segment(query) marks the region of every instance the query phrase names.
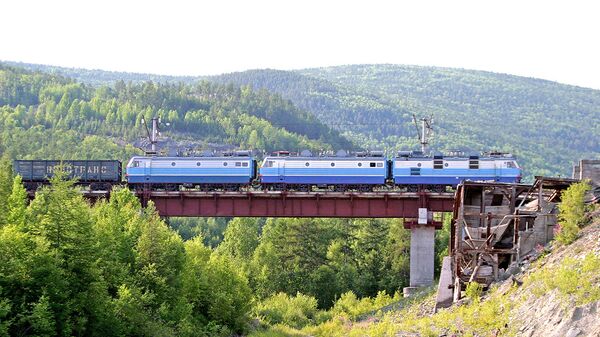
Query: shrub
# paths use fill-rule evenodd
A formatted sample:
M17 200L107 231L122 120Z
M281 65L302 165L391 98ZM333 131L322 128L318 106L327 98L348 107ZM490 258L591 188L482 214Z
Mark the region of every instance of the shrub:
M481 296L483 289L483 285L477 282L469 282L466 288L465 293L466 297L470 299L474 302L478 302Z
M317 314L317 300L313 297L299 293L294 297L288 295L284 293L278 293L258 304L255 308L255 313L265 322L271 325L280 324L284 324L291 327L300 328L310 323L314 323L316 312Z
M345 293L335 302L334 306L331 310L332 314L347 317L351 319L356 319L361 316L367 314L398 301L400 301L400 296L398 292L393 296L387 295L385 291L380 291L375 298L370 298L368 297L360 299L351 291Z
M580 229L585 223L587 207L584 201L585 193L590 189L590 185L586 182L581 182L571 185L562 195L562 200L559 206L559 219L560 223L556 235L556 240L564 244L569 244L576 239Z

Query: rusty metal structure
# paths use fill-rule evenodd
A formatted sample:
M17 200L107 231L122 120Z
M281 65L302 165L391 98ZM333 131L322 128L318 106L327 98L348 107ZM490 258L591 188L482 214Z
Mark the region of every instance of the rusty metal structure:
M505 276L508 268L531 252L539 245L544 245L553 238L558 213L557 204L560 200L561 192L579 180L562 178L537 177L533 185L517 184L474 182L465 182L457 187L453 211L453 219L451 224L450 255L444 263L438 294L438 307L443 307L459 299L467 284L474 281L487 286Z
M190 190L191 191L135 191L144 208L151 201L161 217L299 217L362 218L400 218L404 220L404 224L407 229L420 226L430 226L440 230L443 222L432 217L433 214L448 213L452 211L454 203L454 193L450 192L308 192L266 191L205 192ZM92 202L97 200L110 198L110 191L96 191L82 188L81 192L84 197ZM423 216L418 212L427 209L426 223L423 225L417 221ZM35 199L35 191L28 191L29 200Z
M454 201L454 193L418 192L414 193L402 192L292 192L270 191L240 192L160 191L149 191L139 192L138 196L144 205L149 201L153 202L159 214L166 217L325 217L376 218L392 218L415 219L419 217L419 208L426 208L433 212L451 212ZM432 225L442 225L437 223Z

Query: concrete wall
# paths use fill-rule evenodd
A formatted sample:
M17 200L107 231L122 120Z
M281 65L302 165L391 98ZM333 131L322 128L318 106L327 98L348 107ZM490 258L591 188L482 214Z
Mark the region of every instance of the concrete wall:
M594 185L600 186L600 160L588 160L584 159L579 162L579 164L575 166L574 171L574 178L581 179L591 179Z
M435 239L434 241L435 229L433 226L418 226L411 229L410 263L410 286L413 287L429 286L433 284L434 272L434 253Z
M438 288L436 301L435 310L436 311L441 308L446 308L451 306L453 302L453 283L452 264L452 257L447 256L443 258L442 266Z

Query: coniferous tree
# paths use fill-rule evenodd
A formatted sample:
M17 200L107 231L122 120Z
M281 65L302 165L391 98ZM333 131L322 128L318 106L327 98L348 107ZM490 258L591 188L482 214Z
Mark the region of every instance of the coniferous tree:
M4 155L0 159L0 226L7 224L8 204L8 199L11 193L12 189L12 173L10 161L8 157Z
M21 227L25 225L25 221L27 205L27 192L24 187L22 181L21 176L17 175L14 179L11 193L7 201L7 223L17 225Z

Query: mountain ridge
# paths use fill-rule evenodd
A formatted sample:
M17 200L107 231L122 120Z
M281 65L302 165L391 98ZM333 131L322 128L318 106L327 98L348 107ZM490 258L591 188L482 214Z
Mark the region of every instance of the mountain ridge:
M249 86L256 90L264 89L292 102L297 107L315 116L318 121L336 130L362 148L387 150L390 154L399 149L417 148L416 133L412 124L412 115L434 115L436 134L431 147L443 151L459 149L473 151L501 150L516 153L524 164L528 175L569 175L571 163L583 157L600 156L600 147L595 140L600 134L596 116L600 115L600 90L570 85L548 80L486 71L443 67L384 64L363 64L294 70L258 69L212 76L182 77L184 83L193 84L204 80L224 85ZM154 78L141 74L126 74L110 72L109 77L98 77L106 84L106 78L135 81L152 80L177 81L177 77L159 76ZM82 72L77 78L87 84L86 78L98 74ZM32 65L43 71L44 65ZM61 70L52 66L51 71Z
M219 82L231 81L237 84L250 84L254 87L265 88L293 101L297 105L313 112L325 123L331 123L334 117L354 116L355 126L340 129L346 136L363 145L388 148L393 151L402 148L416 148L417 143L411 115L433 114L438 121L436 125L437 137L433 142L433 147L441 151L456 149L483 151L494 149L517 153L529 169L528 175L567 175L570 171L570 164L582 157L599 156L600 148L594 140L600 133L596 120L600 112L600 90L581 88L550 81L482 71L459 70L451 68L387 65L353 65L297 71L310 77L305 81L325 80L338 91L338 95L322 97L322 92L305 90L301 92L290 90L290 84L277 85L274 81L260 82L261 76L252 76L252 72L223 75ZM328 101L329 112L318 111L318 102ZM378 130L373 130L373 121L384 125Z

